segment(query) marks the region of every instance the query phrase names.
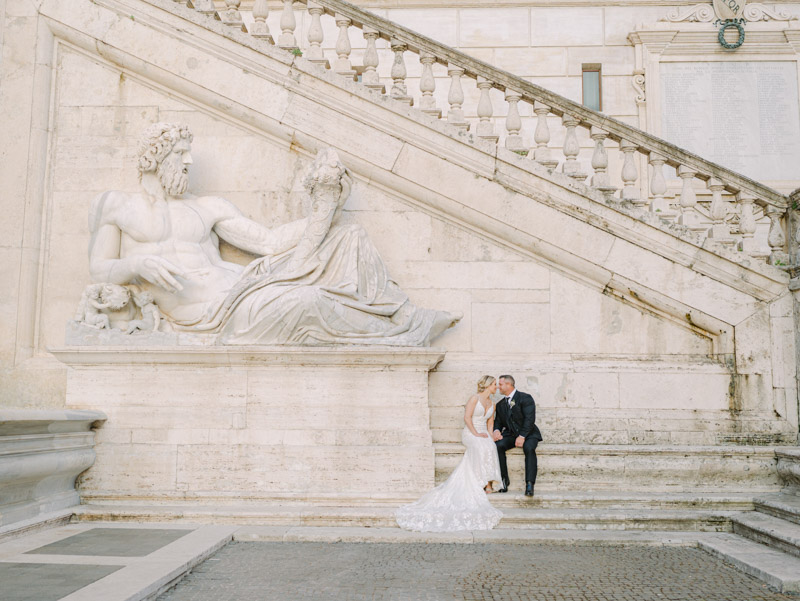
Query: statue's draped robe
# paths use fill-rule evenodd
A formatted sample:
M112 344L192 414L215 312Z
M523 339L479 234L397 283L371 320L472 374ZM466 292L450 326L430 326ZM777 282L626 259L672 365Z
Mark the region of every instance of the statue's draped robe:
M414 306L389 275L385 265L361 226L335 226L312 256L295 273L284 273L294 249L276 256L259 258L248 265L237 284L224 296L211 302L203 317L191 322L174 321L177 330L217 333L219 343L234 345L257 344L364 344L418 346L428 345L432 327L439 312Z

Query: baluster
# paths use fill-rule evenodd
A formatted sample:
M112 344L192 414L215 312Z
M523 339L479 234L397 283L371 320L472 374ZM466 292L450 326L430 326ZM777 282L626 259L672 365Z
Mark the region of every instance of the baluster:
M364 65L364 71L362 77L362 82L367 88L377 91L381 94L385 92L385 87L380 81L377 71L379 64L379 57L376 46L376 42L380 34L378 30L365 25L363 28L363 33L367 43L363 61Z
M435 56L426 52L420 52L420 61L423 67L420 83L420 90L422 94L420 101L420 108L423 112L436 118L440 118L442 113L441 109L437 108L433 94L435 91L435 80L432 67L436 60Z
M582 181L586 179L587 175L581 171L581 166L577 159L580 149L576 133L576 128L580 122L578 119L565 113L562 117L562 123L566 129L563 151L566 160L562 167L563 173L575 179Z
M552 156L551 150L548 146L550 139L550 134L548 121L549 107L535 100L533 107L534 112L537 116L537 123L534 134L534 139L536 147L533 153L529 154L540 164L550 169L555 168L558 164L558 160Z
M267 21L269 9L267 0L255 0L252 11L254 22L250 32L250 34L254 37L265 39L271 43L274 41L270 33Z
M464 69L453 65L448 65L448 74L451 78L450 88L448 95L448 102L450 106L447 116L448 123L464 130L469 130L469 124L465 119L462 107L464 100L464 95L460 80L464 73Z
M349 58L352 49L349 37L349 28L352 20L345 16L337 14L335 17L336 24L339 28L339 32L336 45L336 52L338 57L334 65L334 71L338 74L351 79L355 79L356 71L352 67Z
M726 224L726 220L728 212L728 203L723 200L722 193L724 189L724 185L721 180L711 177L707 183L707 187L712 193L712 199L710 209L710 217L712 221L712 225L708 231L707 237L717 242L727 245L732 245L734 241L730 233L730 227Z
M756 228L756 224L754 214L754 203L755 199L749 193L739 192L737 195L737 202L740 206L740 211L739 230L742 236L739 246L739 250L751 255L756 251L754 235Z
M391 49L394 53L394 59L391 71L391 76L393 83L390 94L392 98L413 107L413 100L408 94L405 82L407 71L404 61L404 53L407 49L407 45L403 42L396 39L391 39Z
M782 220L785 210L768 204L765 208L765 212L770 221L770 226L768 236L768 241L771 251L769 259L769 263L773 265L788 265L789 262L788 253L784 251L784 247L786 239L782 224Z
M669 219L675 217L670 210L669 204L664 196L667 190L666 180L663 173L663 166L667 160L664 157L655 153L650 153L649 158L649 163L651 166L650 191L652 198L650 201L650 211L656 213L661 217L665 219Z
M198 12L204 14L208 14L212 15L216 13L216 8L214 4L213 0L187 0L187 7L192 8Z
M321 65L326 68L330 66L324 55L321 45L324 40L324 31L321 24L321 16L324 12L324 8L318 3L309 0L307 4L307 10L311 17L307 37L310 46L306 52L306 58L314 64Z
M497 144L499 137L495 132L493 124L491 122L491 118L493 114L493 107L490 95L490 91L493 86L492 82L479 76L477 79L477 86L480 91L480 97L477 109L477 115L480 119L476 129L476 135L480 138L490 141Z
M505 98L509 105L506 120L507 137L506 135L505 145L507 149L522 155L526 155L527 151L520 133L522 127L522 123L519 112L518 104L522 97L522 94L506 88L505 94Z
M595 142L595 146L591 162L594 173L591 181L591 185L599 190L608 197L612 196L617 189L611 185L608 171L608 155L605 146L605 141L608 136L608 132L597 127L593 126L590 131L590 136Z
M283 10L281 16L280 23L281 33L278 40L278 46L285 49L291 49L299 47L295 38L294 31L296 27L296 21L293 8L294 0L283 0Z
M240 12L238 10L241 4L241 0L225 0L226 10L217 13L221 21L226 25L241 27L242 23L242 18Z
M696 175L696 171L684 165L680 165L677 171L678 176L682 179L682 186L680 198L680 212L679 223L688 227L695 232L699 232L705 229L701 223L697 211L697 197L693 185L693 180Z
M621 173L621 178L623 182L623 188L620 194L622 200L630 201L640 208L644 208L647 203L647 199L641 199L639 189L636 184L638 177L638 171L634 154L638 148L636 144L625 140L620 141L620 149L623 153L624 157Z

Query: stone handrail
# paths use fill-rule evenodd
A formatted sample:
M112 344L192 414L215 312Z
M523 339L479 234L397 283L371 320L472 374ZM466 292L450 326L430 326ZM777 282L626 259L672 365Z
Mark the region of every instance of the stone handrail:
M501 136L494 130L491 88L504 92L508 107L504 147L546 166L582 182L589 177L578 157L581 149L575 129L586 128L594 144L589 185L607 196L659 214L662 219L685 226L696 234L778 266L790 264L786 233L789 199L780 192L621 121L591 109L342 0L283 0L280 22L281 32L274 41L266 21L270 11L267 0L255 0L252 6L252 23L245 27L241 12L242 0L217 0L188 0L187 5L288 50L350 79L355 79L371 89L414 107L406 85L405 51L418 54L422 68L418 109L466 131L472 126L465 117L462 77L475 79L481 96L474 113L480 119L473 131L477 137L499 144ZM432 69L434 64L445 65L451 82L444 116L434 97L436 82ZM531 104L537 120L531 149L526 147L521 134L523 125L518 106L521 101ZM329 62L323 49L322 16L333 18L339 31L335 49L336 58ZM367 43L362 66L353 68L350 61L351 47L349 31L352 26L362 30ZM390 81L382 81L377 72L379 61L376 40L385 39L394 55ZM562 157L555 157L550 142L549 114L560 118L565 129ZM610 182L607 140L616 143L621 157L620 189ZM295 4L304 4L311 18L306 43L297 43ZM679 193L670 189L663 172L664 165L674 167L682 185ZM768 248L759 246L754 237L759 225L767 230Z

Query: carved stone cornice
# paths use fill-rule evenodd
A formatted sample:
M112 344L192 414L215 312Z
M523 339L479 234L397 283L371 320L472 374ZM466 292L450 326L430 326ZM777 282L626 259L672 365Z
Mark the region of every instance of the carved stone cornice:
M364 368L382 368L386 366L408 369L430 370L445 358L444 349L427 347L353 346L308 347L296 346L209 346L203 347L184 345L182 346L112 347L69 346L48 349L60 362L74 368L127 365L255 366L360 366Z

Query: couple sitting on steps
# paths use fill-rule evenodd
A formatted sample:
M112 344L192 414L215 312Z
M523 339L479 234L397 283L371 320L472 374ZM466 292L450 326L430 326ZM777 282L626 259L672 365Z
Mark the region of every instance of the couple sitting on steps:
M492 376L484 376L478 381L477 392L466 403L464 419L466 425L462 432L462 441L466 449L461 461L448 479L414 503L399 508L396 514L397 523L408 530L436 532L491 529L499 523L503 514L489 503L486 494L494 492L491 483L496 482L503 486L495 492L507 493L509 482L505 452L515 447L522 448L525 455L525 496L533 496L538 466L535 449L543 437L535 423L535 403L532 395L516 390L513 376L503 375L497 380ZM498 389L504 396L495 406L491 397Z

